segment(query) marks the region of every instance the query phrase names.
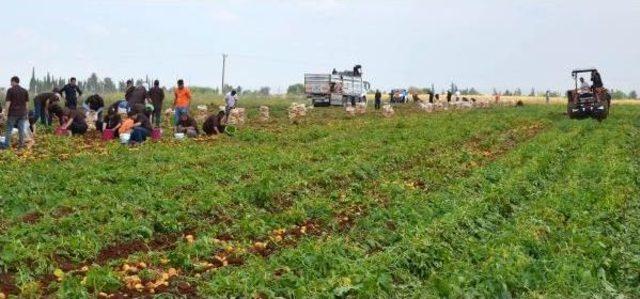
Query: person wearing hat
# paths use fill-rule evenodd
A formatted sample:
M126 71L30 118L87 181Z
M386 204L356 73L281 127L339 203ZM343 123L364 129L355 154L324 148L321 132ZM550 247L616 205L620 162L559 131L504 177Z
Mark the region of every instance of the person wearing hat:
M181 113L178 124L176 127L176 133L183 133L188 137L194 138L198 136L199 132L198 125L195 119L187 114L188 113Z

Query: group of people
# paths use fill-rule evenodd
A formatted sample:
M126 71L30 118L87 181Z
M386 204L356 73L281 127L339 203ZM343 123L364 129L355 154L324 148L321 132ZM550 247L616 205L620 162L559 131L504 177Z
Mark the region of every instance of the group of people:
M447 102L452 102L452 98L453 98L455 94L455 102L461 101L467 101L469 100L461 96L460 90L453 93L451 91L447 91L445 95ZM381 108L382 100L382 94L380 90L376 90L374 97L374 107L377 111ZM431 91L427 92L428 99L428 103L433 104L440 101L440 94L435 93ZM414 102L420 102L422 101L419 97L417 93L413 93L412 96ZM392 90L389 94L390 102L396 95ZM403 97L407 97L404 94Z
M92 127L101 132L110 131L114 138L122 134L129 134L131 144L142 143L149 137L154 129L161 127L165 92L157 79L153 83L153 87L148 89L143 83L135 87L132 80L126 82L125 98L106 107L103 98L97 94L91 95L84 100L82 107L78 107L78 101L83 93L77 83L76 78L71 78L67 84L61 88L55 88L51 91L36 95L33 99L33 111L28 108L29 92L21 86L19 77L12 77L11 86L7 91L4 108L0 107L0 117L6 118L6 123L4 140L0 140L0 149L10 148L12 134L15 128L19 137L19 148L32 145L36 125L38 121L45 126L51 126L55 117L60 122L55 134L64 135L83 135ZM191 90L186 87L183 80L178 80L174 93L174 100L171 111L173 112L173 126L176 133L182 133L190 137L198 136L201 132L196 120L190 114L192 95ZM231 110L235 108L238 99L236 91L231 91L225 97L225 109L207 117L202 126L202 132L208 135L222 134L225 130L226 120Z

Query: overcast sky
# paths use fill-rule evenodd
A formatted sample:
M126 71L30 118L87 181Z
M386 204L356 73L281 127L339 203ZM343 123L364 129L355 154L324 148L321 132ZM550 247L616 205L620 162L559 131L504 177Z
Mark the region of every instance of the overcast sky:
M435 85L439 91L453 81L461 87L475 87L484 91L520 87L527 93L530 88L564 90L570 83L570 72L573 67L600 67L605 84L611 88L640 90L640 0L400 0L396 1L366 0L238 0L228 1L166 0L96 0L16 1L4 0L2 12L0 63L0 86L7 86L11 75L18 75L28 82L32 66L40 77L48 71L57 76L86 78L93 72L116 79L150 76L170 85L178 78L185 78L190 85L220 86L221 53L229 53L228 82L250 88L270 85L275 92L286 90L287 85L303 81L304 72L328 72L333 68L348 69L358 62L374 88L386 89L398 87Z

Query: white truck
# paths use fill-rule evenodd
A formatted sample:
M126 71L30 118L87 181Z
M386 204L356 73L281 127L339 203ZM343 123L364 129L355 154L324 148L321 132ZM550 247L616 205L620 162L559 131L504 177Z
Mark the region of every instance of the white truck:
M315 107L330 106L341 106L354 105L359 102L366 102L366 95L370 87L369 82L363 81L359 66L355 66L354 71L336 72L335 70L330 74L305 74L305 91L307 97Z

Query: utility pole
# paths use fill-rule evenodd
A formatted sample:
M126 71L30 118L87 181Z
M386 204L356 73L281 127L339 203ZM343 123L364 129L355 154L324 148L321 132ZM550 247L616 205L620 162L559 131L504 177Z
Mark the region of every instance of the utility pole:
M228 57L228 54L222 54L223 59L222 72L222 84L220 90L221 94L224 94L225 81L226 67L226 61Z

